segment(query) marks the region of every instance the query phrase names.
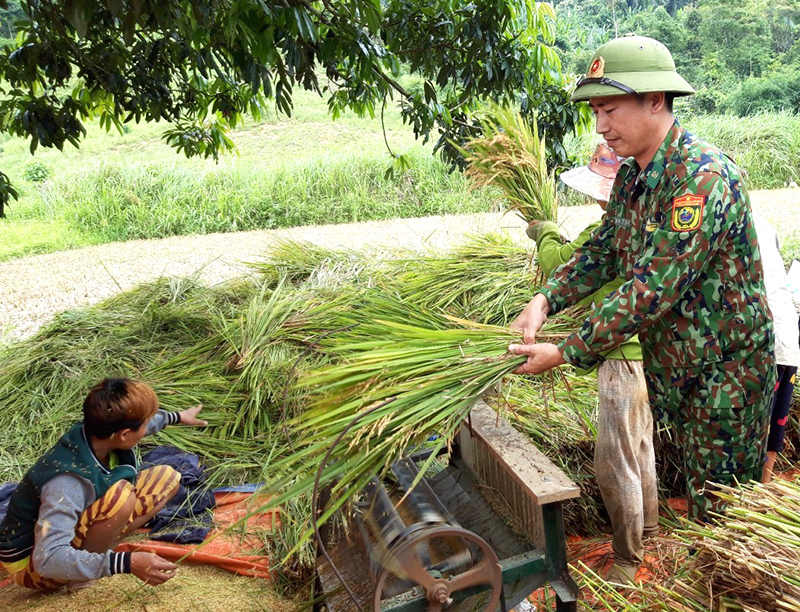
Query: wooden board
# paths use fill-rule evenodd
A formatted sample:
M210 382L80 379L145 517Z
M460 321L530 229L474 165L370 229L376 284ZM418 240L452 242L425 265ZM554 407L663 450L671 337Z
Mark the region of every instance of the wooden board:
M459 435L459 450L461 458L482 484L492 488L517 519L516 523L525 531L538 548L545 545L541 509L542 505L579 497L580 489L523 434L516 430L487 405L481 401L473 408L470 419L462 425Z

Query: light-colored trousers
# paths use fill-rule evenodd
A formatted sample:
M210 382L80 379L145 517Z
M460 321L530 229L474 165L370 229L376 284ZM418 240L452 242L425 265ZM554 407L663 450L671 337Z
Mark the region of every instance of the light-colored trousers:
M594 459L596 477L604 503L610 515L613 531L612 545L615 555L615 563L622 565L640 565L643 560L643 537L658 534L658 497L653 440L653 420L641 361L610 359L600 365L597 373L599 394L598 428Z

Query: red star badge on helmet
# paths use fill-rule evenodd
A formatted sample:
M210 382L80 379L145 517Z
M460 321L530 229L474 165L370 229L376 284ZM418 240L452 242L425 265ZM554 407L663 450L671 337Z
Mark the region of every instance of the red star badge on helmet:
M603 56L598 56L591 65L587 74L587 77L596 77L598 78L604 76L604 68L605 62Z

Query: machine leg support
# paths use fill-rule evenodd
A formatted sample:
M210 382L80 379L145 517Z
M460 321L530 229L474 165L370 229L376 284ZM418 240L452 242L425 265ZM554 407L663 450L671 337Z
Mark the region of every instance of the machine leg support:
M577 602L574 601L570 602L565 602L558 598L557 599L556 608L557 612L577 612Z
M579 588L568 573L566 543L561 501L542 505L544 531L545 535L546 554L549 565L549 581L557 597L557 612L575 612L577 608L577 602L579 595Z

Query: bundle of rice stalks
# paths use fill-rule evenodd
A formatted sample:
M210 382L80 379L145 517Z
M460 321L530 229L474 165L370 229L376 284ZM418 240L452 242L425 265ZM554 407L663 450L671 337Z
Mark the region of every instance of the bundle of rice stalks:
M800 481L775 480L768 484L753 483L739 488L721 487L717 493L729 504L712 525L702 525L684 521L684 529L673 533L667 544L667 561L671 562L656 580L634 588L623 588L607 583L585 565L580 564L576 572L580 576L584 589L583 608L590 610L600 610L692 612L756 612L795 611L800 609Z
M303 352L303 346L296 339L292 321L297 318L309 307L308 296L280 280L274 291L263 287L240 312L236 318L219 317L220 356L224 360L226 373L236 378L231 390L243 398L237 409L219 429L219 435L247 440L254 440L270 431L271 425L288 411L291 415L298 402L297 394L292 392L292 381L307 368L307 362L315 356L311 352Z
M725 610L770 611L800 609L800 482L775 480L766 485L755 483L739 489L724 487L717 493L729 504L715 525L693 525L676 535L697 551L688 561L684 572L676 578L671 586L657 595L663 600L662 609L686 611Z
M579 561L575 574L579 577L583 592L579 601L581 609L594 612L603 610L610 612L641 612L658 610L657 604L653 597L653 590L652 586L637 587L627 586L621 590L619 586L607 582L591 569Z
M316 470L329 452L330 459L321 475L320 486L332 485L331 500L320 520L324 521L340 508L375 475L382 474L394 461L419 447L435 436L434 447L439 450L448 444L471 407L486 391L524 362L525 358L507 353L508 344L519 339L519 335L506 328L476 324L442 315L428 313L429 324L423 327L407 323L419 315L416 307L385 297L373 296L373 308L383 313L380 319L368 320L353 318L355 326L320 342L321 349L338 355L341 361L305 375L301 383L310 394L308 411L291 422L294 439L299 441L298 451L274 467L285 475L269 484L270 490L281 491L276 503L310 491L314 485ZM366 338L356 331L363 326L369 330ZM548 333L563 335L557 328Z
M482 121L484 136L468 141L461 151L468 164L466 175L475 187L495 186L499 188L508 209L515 211L524 221L557 221L556 175L547 168L545 137L539 137L536 121L530 124L517 112L509 108L493 106L490 112L491 117Z
M536 287L537 269L530 251L514 243L508 236L500 234L487 234L480 236L472 236L464 243L445 255L431 254L395 263L402 269L395 279L396 290L406 299L430 310L440 310L459 317L492 325L506 325L521 312L533 295Z

